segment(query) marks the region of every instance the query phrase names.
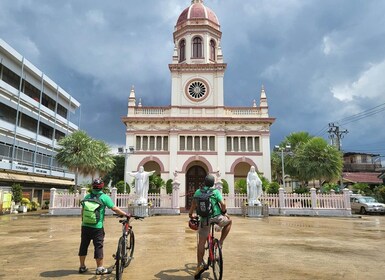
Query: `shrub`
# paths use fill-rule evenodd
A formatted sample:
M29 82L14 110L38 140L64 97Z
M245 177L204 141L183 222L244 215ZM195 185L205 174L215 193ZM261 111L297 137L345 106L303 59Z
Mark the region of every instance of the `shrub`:
M16 184L16 183L11 186L12 198L15 203L15 204L19 204L22 200L23 199L22 192L22 186L20 184Z

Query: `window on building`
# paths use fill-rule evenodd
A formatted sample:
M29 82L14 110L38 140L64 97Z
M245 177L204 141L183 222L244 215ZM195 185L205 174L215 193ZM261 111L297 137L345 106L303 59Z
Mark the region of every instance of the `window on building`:
M154 136L150 136L149 140L150 138L150 145L149 149L152 151L156 150L155 149L155 137Z
M58 114L64 118L68 118L67 117L68 110L64 107L62 105L58 104L57 110L57 114Z
M254 140L254 150L256 151L260 151L260 139L259 137L255 137Z
M203 56L202 43L202 39L199 37L195 37L193 40L193 53L192 57L195 58L202 58Z
M207 151L208 149L208 140L207 136L202 136L202 149L203 151Z
M147 136L143 136L142 141L142 150L146 151L147 149L148 151L148 138Z
M215 61L216 57L216 44L214 40L210 40L210 59L213 61Z
M169 150L168 145L168 136L164 136L163 139L163 149L164 151L168 151Z
M183 151L186 149L185 140L185 136L180 136L180 150Z
M231 137L227 137L226 141L227 139L227 151L232 151L232 138Z
M197 151L201 150L200 145L200 138L199 136L195 136L194 139L194 150Z
M238 152L239 150L239 138L237 137L233 137L233 151L234 151Z
M253 138L251 137L247 137L247 151L252 151L254 150L253 143Z
M244 152L245 150L246 152L246 138L244 137L240 137L240 150Z
M193 140L192 136L188 136L187 139L187 149L188 151L192 151L193 149Z
M15 73L5 66L3 66L3 71L2 80L8 84L16 89L19 89L20 83L20 76Z
M210 151L215 151L215 138L214 136L210 136L209 141L209 145Z
M141 137L140 136L136 136L136 150L141 150L142 149L141 142Z
M185 61L186 59L185 49L186 45L186 41L184 39L180 41L179 46L179 62Z

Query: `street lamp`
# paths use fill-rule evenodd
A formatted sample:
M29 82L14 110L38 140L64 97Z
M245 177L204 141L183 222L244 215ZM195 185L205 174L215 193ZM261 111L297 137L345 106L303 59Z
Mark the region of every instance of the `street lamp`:
M129 155L134 153L135 151L134 147L133 146L129 146L129 149L125 148L124 153L125 157L124 172L124 194L126 193L127 179L127 168L128 164L127 163L128 157ZM118 151L121 155L123 152L123 148L119 148Z
M285 147L275 146L275 150L281 152L282 171L282 175L283 187L285 190L285 179L284 162L284 152L289 152L291 148L291 145L289 144L288 143Z

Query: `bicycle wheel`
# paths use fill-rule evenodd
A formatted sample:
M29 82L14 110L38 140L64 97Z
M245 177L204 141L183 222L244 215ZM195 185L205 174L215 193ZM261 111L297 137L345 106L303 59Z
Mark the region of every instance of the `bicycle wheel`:
M131 230L128 235L127 237L126 248L125 263L125 267L127 267L130 263L133 258L135 242L134 232Z
M127 253L125 249L126 245L126 242L124 237L123 236L119 239L117 251L115 256L116 262L115 261L116 275L116 280L121 280L122 278L122 274L125 266L125 262L124 257Z
M215 239L213 248L214 252L213 252L214 257L213 261L212 266L214 277L215 280L220 280L222 279L223 271L223 263L221 246L218 239Z

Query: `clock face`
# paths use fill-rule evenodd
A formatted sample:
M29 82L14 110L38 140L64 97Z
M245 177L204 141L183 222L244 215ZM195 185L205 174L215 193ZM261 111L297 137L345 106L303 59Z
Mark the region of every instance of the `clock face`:
M186 87L186 94L188 98L194 101L200 101L206 98L208 94L208 88L207 83L203 81L204 80L196 79L189 82Z

